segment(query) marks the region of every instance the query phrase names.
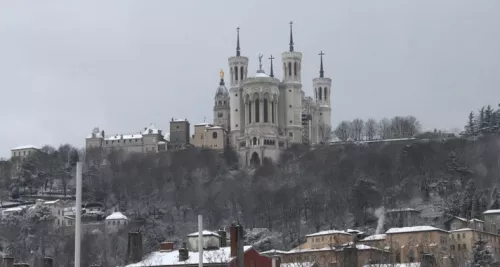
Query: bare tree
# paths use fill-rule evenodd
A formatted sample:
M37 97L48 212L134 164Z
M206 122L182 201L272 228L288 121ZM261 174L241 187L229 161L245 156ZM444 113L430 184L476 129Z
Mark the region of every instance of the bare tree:
M379 135L381 139L389 139L393 137L391 126L391 122L389 119L385 118L384 118L379 122L378 127L379 125L379 130L378 135Z
M378 125L376 121L374 119L370 118L365 123L364 129L365 135L368 140L374 140L375 137L377 133L377 129Z
M351 138L356 141L358 141L362 140L362 136L363 132L364 122L362 119L356 118L351 123Z
M419 121L413 116L397 116L393 118L392 117L391 124L392 132L394 137L397 138L405 138L412 137L416 134L419 133L421 127Z
M350 133L351 129L350 123L347 121L342 121L337 127L334 132L337 137L338 138L342 141L347 141L349 138Z

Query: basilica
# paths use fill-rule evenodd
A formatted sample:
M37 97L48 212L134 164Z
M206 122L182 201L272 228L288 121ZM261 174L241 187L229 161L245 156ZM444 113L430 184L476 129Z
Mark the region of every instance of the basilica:
M275 161L279 160L280 154L288 147L294 144L318 144L329 141L331 129L331 79L324 76L323 63L323 52L319 53L320 59L319 76L313 79L311 84L314 90L314 97L306 96L303 89L301 76L302 68L302 53L294 50L294 46L292 22L290 25L290 32L289 49L281 54L281 61L283 72L281 78L275 77L273 69L273 56L269 56L270 64L269 73L265 72L262 66L262 55L259 55L259 67L256 72L248 70L249 58L242 53L240 46L240 31L237 27L236 54L228 58L229 76L225 81L223 71L221 71L221 79L215 95L214 114L214 120L210 127L224 134L224 138L218 138L216 133L212 139L224 139L223 145L232 147L238 154L242 165L261 164L263 160L268 159Z

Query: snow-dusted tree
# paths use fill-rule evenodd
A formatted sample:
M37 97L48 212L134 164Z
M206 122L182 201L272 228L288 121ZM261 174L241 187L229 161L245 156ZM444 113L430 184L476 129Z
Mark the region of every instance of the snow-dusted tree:
M476 122L475 120L473 111L472 110L469 114L467 125L466 124L465 129L464 136L468 137L475 136L476 134Z
M351 137L353 140L358 141L362 140L362 135L363 133L364 121L358 117L351 122Z
M365 131L365 135L368 140L373 140L375 137L377 133L377 127L378 127L377 123L374 119L370 118L365 123L364 129Z
M342 121L337 127L334 132L337 138L344 142L348 140L350 135L351 130L350 123L347 121Z
M393 138L393 133L391 127L391 122L389 119L385 118L384 118L382 119L381 119L378 125L379 126L378 133L381 139L388 139Z
M495 263L496 263L491 252L487 246L485 241L480 239L481 240L476 241L472 252L472 259L470 265L470 267L488 267Z

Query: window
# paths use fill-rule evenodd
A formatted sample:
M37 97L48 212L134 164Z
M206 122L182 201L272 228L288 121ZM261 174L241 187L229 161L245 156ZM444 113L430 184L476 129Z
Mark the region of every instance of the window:
M322 113L319 114L322 115Z
M240 67L240 80L243 80L244 76L244 67L242 67L244 66Z
M324 91L324 98L326 101L327 97L327 89L325 86Z
M292 120L290 120L289 123L292 123Z
M235 77L235 81L238 81L238 68L236 65L234 68Z
M217 132L213 132L212 135L213 139L217 139Z
M257 145L257 138L255 137L253 137L253 145Z
M272 101L271 103L271 107L272 111L271 109L272 116L271 114L272 118L272 123L275 123L275 117L274 119L275 115L275 113L274 109L275 111L274 101Z
M265 123L269 122L268 117L268 100L266 99L264 99L264 104L263 102L264 106L263 108L264 110L264 123Z
M236 124L235 127L238 127L238 124Z
M256 123L260 122L260 102L258 98L255 102L255 121Z
M221 112L218 113L218 118L222 118L223 117L223 113Z
M248 107L248 123L252 123L252 104L253 103L249 102Z
M323 88L319 87L319 100L322 100L322 89Z
M289 105L289 108L292 108L292 105Z
M290 89L287 91L292 92L292 90Z
M293 133L290 132L289 135L291 137L293 137Z
M178 125L177 124L176 129L179 129L181 127Z
M296 61L294 64L294 75L297 76L298 64Z
M288 76L292 76L292 65L290 61L288 64Z
M466 250L467 248L466 244L463 244L463 249Z
M60 210L58 210L58 215L60 215Z
M238 97L238 94L235 94L236 97Z
M236 112L238 112L238 109L235 109Z

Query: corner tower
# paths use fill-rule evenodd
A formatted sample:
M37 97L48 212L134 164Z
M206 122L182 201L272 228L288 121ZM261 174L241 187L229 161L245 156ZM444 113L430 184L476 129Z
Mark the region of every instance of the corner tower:
M241 56L240 45L240 38L239 33L240 27L237 28L237 33L236 56L231 56L228 60L230 72L230 87L229 91L230 97L230 124L228 128L230 129L231 143L234 147L237 144L236 139L241 136L244 131L244 126L243 124L245 117L244 111L242 107L244 107L243 99L242 94L242 81L247 78L248 66L249 59L247 57Z
M280 116L279 120L280 126L280 133L287 137L291 143L302 143L302 120L301 116L302 110L302 95L301 72L302 53L296 52L294 48L293 31L293 22L290 22L290 32L289 51L282 53L283 75L282 82L280 88Z
M222 69L220 72L220 82L216 92L214 100L215 100L213 111L214 111L213 125L222 127L225 131L229 132L230 128L230 99L229 92L225 85L224 76L224 72Z
M323 60L323 56L324 54L322 50L318 55L320 56L320 66L319 77L313 79L313 85L315 96L315 100L318 106L318 142L328 142L330 138L331 128L331 100L330 102L331 86L332 81L330 78L324 77Z

